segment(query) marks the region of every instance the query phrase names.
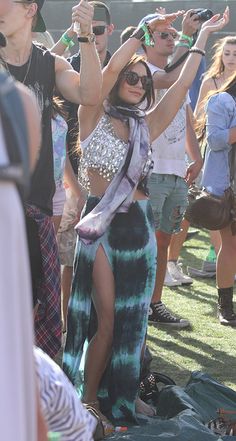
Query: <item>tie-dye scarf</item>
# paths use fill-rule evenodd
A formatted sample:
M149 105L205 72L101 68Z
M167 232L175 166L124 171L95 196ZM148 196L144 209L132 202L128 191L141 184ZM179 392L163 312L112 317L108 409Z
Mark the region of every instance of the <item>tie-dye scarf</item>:
M115 107L108 103L106 103L104 108L106 113L113 117L121 120L127 122L130 130L128 144L127 154L118 171L110 183L101 199L94 209L83 218L80 221L75 227L81 239L84 243L90 243L102 236L111 222L117 212L127 212L132 201L146 163L148 159L148 154L150 146L149 130L142 111L134 107L130 108L121 106Z

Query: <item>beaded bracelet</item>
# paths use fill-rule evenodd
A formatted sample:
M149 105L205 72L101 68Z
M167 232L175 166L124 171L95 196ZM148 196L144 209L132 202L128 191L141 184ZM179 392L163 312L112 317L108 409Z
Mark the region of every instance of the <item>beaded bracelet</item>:
M192 47L189 51L189 53L195 53L199 54L203 56L205 56L205 51L201 49L196 47Z
M65 33L61 36L60 41L60 42L64 44L66 46L70 48L71 48L76 44L73 42L73 38L71 38Z
M179 37L179 40L187 40L190 46L190 48L193 44L193 37L191 37L185 34L181 33Z

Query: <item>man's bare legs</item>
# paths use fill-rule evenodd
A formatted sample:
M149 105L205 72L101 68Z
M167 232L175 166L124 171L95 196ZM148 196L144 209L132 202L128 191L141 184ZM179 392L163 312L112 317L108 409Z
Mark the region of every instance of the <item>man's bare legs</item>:
M166 233L161 231L156 231L157 249L158 249L157 260L157 266L156 279L155 286L151 302L156 303L160 301L161 299L164 282L166 271L167 265L167 261L168 247L170 243L171 239L171 234Z

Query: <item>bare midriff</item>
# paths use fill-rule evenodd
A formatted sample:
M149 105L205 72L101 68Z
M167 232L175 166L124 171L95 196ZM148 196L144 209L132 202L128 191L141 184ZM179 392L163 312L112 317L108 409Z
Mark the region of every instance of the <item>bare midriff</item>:
M96 170L92 169L88 169L88 176L90 184L90 189L89 194L95 196L101 197L104 194L110 183L110 182L105 179L101 176L99 174ZM133 200L139 200L148 199L146 195L142 192L140 190L136 190L134 194L134 196Z

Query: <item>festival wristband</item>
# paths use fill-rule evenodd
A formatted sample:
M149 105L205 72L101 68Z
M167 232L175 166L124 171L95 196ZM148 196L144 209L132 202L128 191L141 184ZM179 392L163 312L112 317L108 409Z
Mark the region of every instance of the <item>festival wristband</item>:
M187 40L190 46L190 48L193 44L193 37L191 37L185 34L181 33L179 37L179 40Z
M69 37L65 32L60 39L60 42L64 44L66 46L70 48L71 48L76 44L73 41L73 39Z

